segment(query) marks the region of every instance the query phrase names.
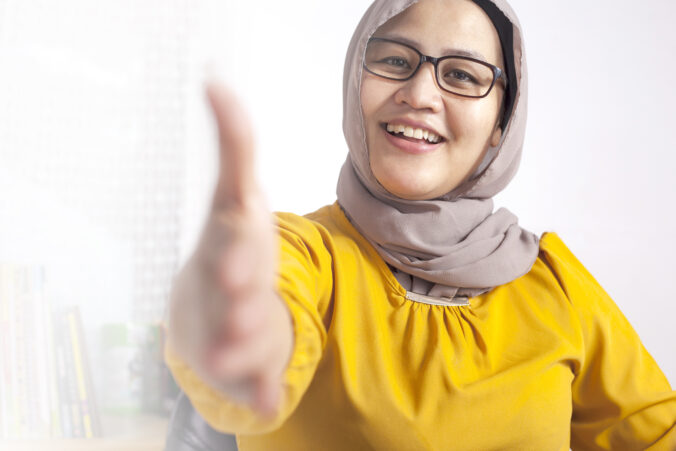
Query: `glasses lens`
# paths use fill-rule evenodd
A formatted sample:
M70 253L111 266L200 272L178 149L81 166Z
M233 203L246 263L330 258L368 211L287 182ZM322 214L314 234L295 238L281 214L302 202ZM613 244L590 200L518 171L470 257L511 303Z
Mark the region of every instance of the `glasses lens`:
M378 75L389 78L396 79L404 79L410 76L419 64L420 58L419 54L409 47L399 44L391 42L374 40L368 43L365 58L365 64L368 70Z
M438 79L443 88L455 93L468 96L480 97L484 95L489 91L494 80L494 75L493 70L489 67L480 63L462 58L453 58L445 58L439 62L438 71Z

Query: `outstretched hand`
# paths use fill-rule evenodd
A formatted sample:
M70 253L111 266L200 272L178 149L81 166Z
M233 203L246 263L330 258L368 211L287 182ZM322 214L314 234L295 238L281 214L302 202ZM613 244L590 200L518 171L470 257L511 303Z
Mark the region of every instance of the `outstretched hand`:
M288 309L275 292L276 250L276 237L271 216L255 178L253 133L244 111L232 94L220 85L210 83L207 87L207 96L216 121L219 135L219 175L208 220L196 252L178 277L172 296L170 339L193 344L181 347L186 352L196 352L193 361L218 388L265 414L274 412L280 400L283 373L289 360L293 343L292 325ZM192 309L200 309L197 315L202 321L195 321ZM199 333L203 339L191 341L190 336ZM195 327L206 327L196 332Z

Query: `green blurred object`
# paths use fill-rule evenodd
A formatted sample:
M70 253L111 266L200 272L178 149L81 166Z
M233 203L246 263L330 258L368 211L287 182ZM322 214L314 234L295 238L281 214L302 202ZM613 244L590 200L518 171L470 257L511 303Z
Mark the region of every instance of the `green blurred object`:
M160 324L109 323L101 327L101 341L104 370L104 387L102 395L102 407L105 412L119 414L145 412L161 413L168 416L178 390L163 360L163 334Z

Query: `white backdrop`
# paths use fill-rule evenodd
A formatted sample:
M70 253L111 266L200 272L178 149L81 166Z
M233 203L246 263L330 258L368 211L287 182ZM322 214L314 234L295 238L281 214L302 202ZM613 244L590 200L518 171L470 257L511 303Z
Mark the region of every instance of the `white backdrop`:
M673 209L676 181L672 174L676 159L676 137L673 132L676 91L673 82L676 48L676 30L671 23L676 14L676 3L668 0L633 1L623 0L573 0L565 2L512 0L524 28L530 72L530 117L522 166L515 180L496 200L496 206L506 206L520 217L521 224L535 232L556 231L623 310L673 385L676 380L676 274L673 257L676 253L676 214ZM259 174L273 209L305 213L334 201L337 174L347 152L341 130L343 58L353 29L370 2L366 0L277 2L269 1L221 3L215 0L203 3L188 52L193 56L187 119L187 174L182 255L189 253L203 215L213 177L215 142L199 84L207 61L237 90L251 114L257 131ZM302 55L306 65L297 69L298 55Z

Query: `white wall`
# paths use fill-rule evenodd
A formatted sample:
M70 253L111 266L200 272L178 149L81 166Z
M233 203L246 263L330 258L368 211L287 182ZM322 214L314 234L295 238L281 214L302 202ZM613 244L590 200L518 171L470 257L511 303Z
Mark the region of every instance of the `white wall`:
M0 170L0 211L0 261L48 265L47 286L59 290L52 294L59 305L79 304L88 323L134 320L145 322L156 321L161 316L170 280L178 261L178 222L181 194L183 190L184 121L183 94L187 61L183 44L190 10L182 0L160 0L141 2L70 0L58 2L0 0Z
M673 261L676 250L676 215L672 209L676 180L672 175L675 160L676 140L673 130L676 90L673 83L676 48L676 30L670 23L676 12L676 3L666 0L635 1L617 0L550 2L512 0L525 31L530 77L530 119L522 166L515 180L495 201L518 214L523 225L537 232L556 231L620 306L672 383L676 381L675 272ZM253 118L258 138L259 173L273 209L305 213L333 201L338 171L347 153L341 128L343 60L349 39L369 1L319 2L312 0L289 2L264 1L226 4L214 0L203 3L190 47L194 65L188 120L188 170L183 255L190 251L213 178L215 146L199 84L206 60L212 61L243 98ZM292 67L291 56L302 52L310 62L299 71ZM258 60L263 55L272 55L272 63L263 67Z

